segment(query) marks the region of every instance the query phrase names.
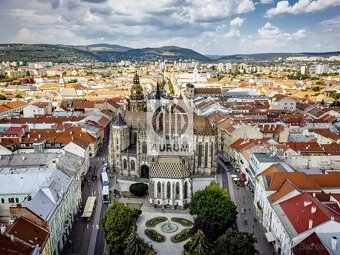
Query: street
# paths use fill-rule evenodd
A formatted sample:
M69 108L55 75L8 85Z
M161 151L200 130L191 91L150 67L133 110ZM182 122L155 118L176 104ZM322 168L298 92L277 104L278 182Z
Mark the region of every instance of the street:
M85 255L85 254L92 255L96 254L100 255L104 254L104 247L105 243L104 232L100 222L101 217L107 208L108 204L102 204L101 187L101 182L100 178L103 165L107 160L108 145L104 144L96 157L90 158L90 168L86 176L88 183L84 183L82 191L82 207L84 208L88 196L92 195L96 195L97 198L95 207L90 221L86 221L81 218L81 212L77 215L67 242L65 244L61 254L64 255L76 254ZM93 173L97 176L97 180L92 180Z
M258 251L260 255L270 255L275 254L273 246L267 242L265 235L265 230L259 222L255 220L256 213L255 212L255 208L253 204L253 195L245 186L238 187L231 177L232 174L237 174L235 170L230 166L228 165L229 172L222 171L222 181L223 185L229 192L230 197L237 207L238 215L236 223L239 231L244 231L249 233L253 233L256 238L258 243L254 245Z

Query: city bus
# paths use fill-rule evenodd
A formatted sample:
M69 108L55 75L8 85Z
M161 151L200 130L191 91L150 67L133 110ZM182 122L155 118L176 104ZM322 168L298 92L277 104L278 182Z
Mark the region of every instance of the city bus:
M109 203L109 180L107 172L103 171L101 174L102 187L103 203Z
M87 199L84 210L83 209L83 213L81 217L86 220L89 221L90 221L91 217L92 216L95 205L96 200L96 196L89 196Z

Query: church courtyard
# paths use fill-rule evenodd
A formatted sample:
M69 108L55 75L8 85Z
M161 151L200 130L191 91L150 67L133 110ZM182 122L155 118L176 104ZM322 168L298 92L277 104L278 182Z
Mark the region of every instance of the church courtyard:
M181 225L172 221L170 222L178 227L177 230L172 233L166 233L161 230L161 227L168 224L168 221L162 222L158 224L154 227L146 227L146 223L147 221L156 217L165 217L170 220L171 218L176 217L187 219L193 222L193 217L187 213L183 213L183 210L175 210L176 213L160 212L143 212L139 217L137 221L137 231L140 236L147 242L152 245L152 246L159 255L174 255L181 254L183 250L183 246L189 239L185 241L178 243L174 243L171 241L171 237L177 234L183 230L188 228ZM144 230L147 229L153 229L166 238L165 242L157 242L150 240L148 236L145 235Z

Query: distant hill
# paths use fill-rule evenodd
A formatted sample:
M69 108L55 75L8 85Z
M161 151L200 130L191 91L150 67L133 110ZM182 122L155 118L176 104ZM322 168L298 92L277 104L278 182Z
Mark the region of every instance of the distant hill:
M81 49L70 48L66 46L61 45L39 44L0 44L0 61L20 61L27 62L50 61L60 63L85 62L97 61L101 61L101 59L93 53L89 51L79 50Z
M94 44L82 46L78 46L68 45L67 47L75 48L77 49L89 51L95 52L100 51L109 51L118 52L122 52L133 49L128 47L118 45L114 45L106 44L102 43L104 44Z
M172 46L166 46L158 48L152 48L132 49L122 52L100 51L95 52L96 55L103 59L107 59L109 61L125 60L142 61L152 61L165 59L170 60L186 60L190 59L198 61L206 62L211 60L209 58L190 49L183 48Z
M340 55L340 51L336 51L338 52L313 52L291 53L269 53L247 54L238 54L232 55L222 56L218 58L214 55L214 59L216 62L221 61L272 61L277 60L280 58L285 59L289 57L293 57L314 56L329 56Z
M67 45L32 44L0 44L0 61L21 61L25 62L50 61L60 63L99 61L119 61L123 60L140 61L152 61L165 59L173 61L174 60L193 60L205 62L210 61L209 58L192 50L173 46L168 46L157 48L153 48L133 49L119 45L99 44L95 44L83 46Z
M111 62L124 60L137 61L154 61L166 59L170 61L187 60L193 60L203 62L239 62L243 61L247 62L258 61L274 61L280 58L285 59L294 56L323 56L340 55L340 52L294 53L271 53L249 54L240 54L225 56L219 56L215 55L205 56L193 50L174 46L167 46L156 48L151 48L133 49L125 46L105 44L96 44L80 46L74 45L30 44L0 44L0 61L21 61L26 62L49 61L60 63L85 62L99 61L100 62Z

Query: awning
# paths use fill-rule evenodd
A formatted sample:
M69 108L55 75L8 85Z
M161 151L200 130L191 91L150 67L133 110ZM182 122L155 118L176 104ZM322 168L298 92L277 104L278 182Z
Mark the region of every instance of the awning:
M240 180L242 181L246 181L247 180L246 176L243 172L241 173L240 174Z
M275 241L276 239L273 233L272 232L269 232L265 233L265 235L267 239L267 240L269 243Z

